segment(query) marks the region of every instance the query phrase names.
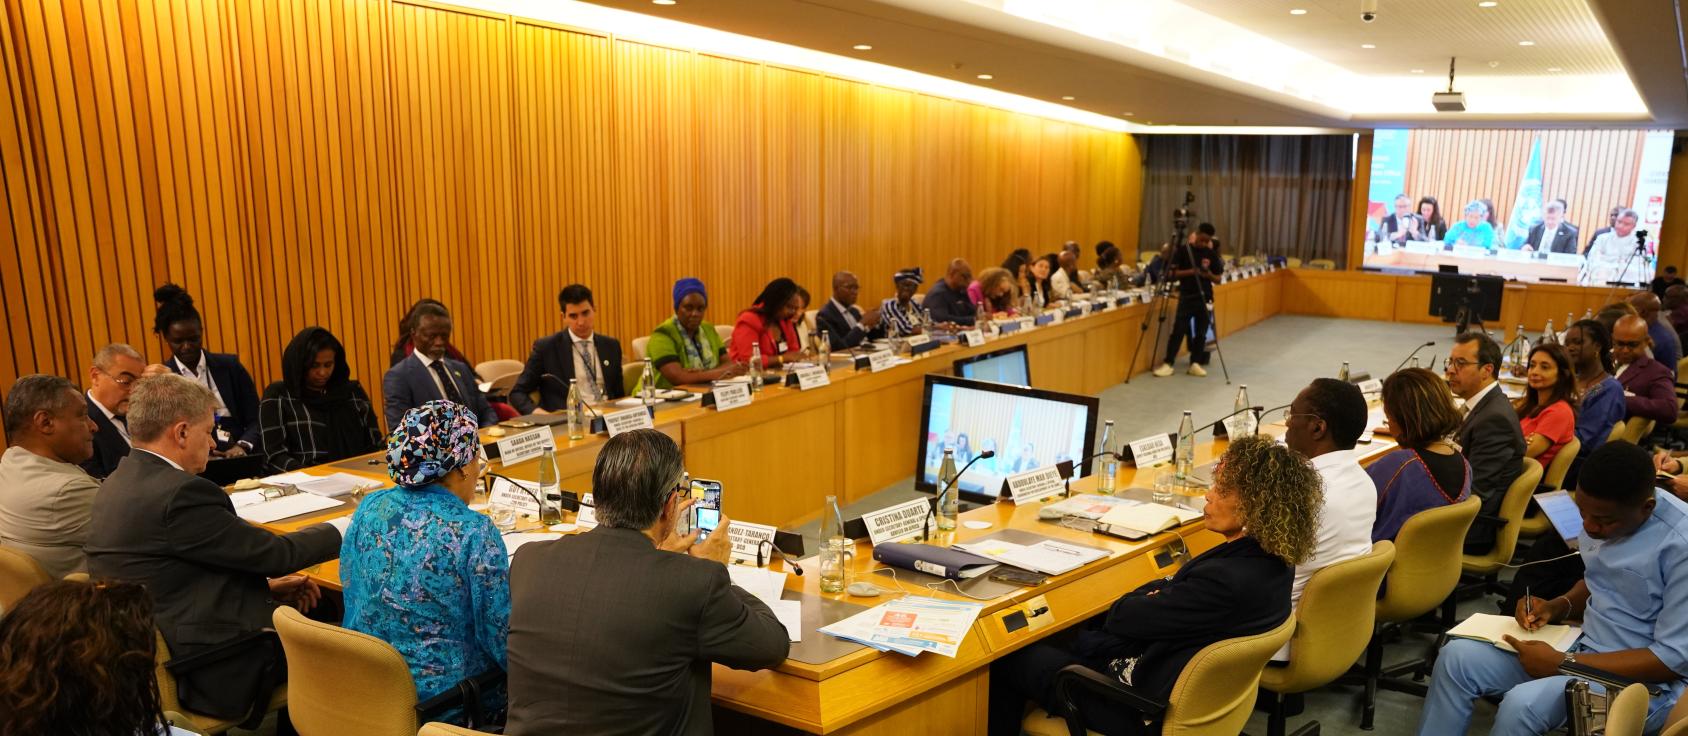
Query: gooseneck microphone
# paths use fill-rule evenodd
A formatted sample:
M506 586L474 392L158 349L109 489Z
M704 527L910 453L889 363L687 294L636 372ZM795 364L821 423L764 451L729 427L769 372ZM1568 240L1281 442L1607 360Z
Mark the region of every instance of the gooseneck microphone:
M1220 427L1227 420L1241 414L1248 412L1255 412L1256 426L1266 411L1262 406L1250 406L1236 410L1225 416L1213 422L1204 425L1194 430L1192 434Z
M1406 358L1404 358L1391 373L1398 371L1409 362L1417 355L1419 351L1427 347L1435 346L1435 341L1428 341L1416 347Z
M934 495L933 500L924 521L924 536L930 538L932 522L937 512L938 503L944 496L945 492L953 492L964 474L973 464L982 459L993 458L996 454L994 450L985 450L967 462L956 474L947 485Z

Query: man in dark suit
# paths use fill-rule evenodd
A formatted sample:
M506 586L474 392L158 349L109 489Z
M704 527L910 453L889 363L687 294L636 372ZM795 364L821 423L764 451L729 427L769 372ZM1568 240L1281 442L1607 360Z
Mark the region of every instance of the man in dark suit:
M968 295L968 289L973 276L970 264L965 259L955 258L948 266L944 277L932 286L922 303L936 324L952 324L963 328L975 326L976 311Z
M135 385L127 422L135 447L96 494L86 548L92 577L143 583L155 603L156 623L176 660L214 649L270 626L272 612L278 601L309 609L321 595L315 584L294 572L336 558L349 517L280 535L239 519L228 495L217 485L196 475L205 468L213 445L215 397L206 387L177 375L145 377ZM275 685L285 681L284 659L272 640L260 638L230 656L178 675L181 701L191 711L240 721L262 711Z
M784 661L789 651L788 633L773 612L756 597L732 584L726 568L731 549L725 516L707 540L696 544L697 532L680 535L680 523L690 513L679 446L656 430L633 430L609 440L598 455L593 475L595 507L599 525L587 533L523 546L513 558L510 575L509 718L505 733L517 736L566 733L710 734L711 730L711 663L751 670L772 667Z
M848 271L839 271L832 278L833 296L816 314L817 329L826 330L831 350L843 350L859 346L863 341L883 337L885 332L881 324L882 316L880 308L876 306L864 311L856 306L859 296L860 285L856 275Z
M1559 198L1544 204L1543 221L1531 228L1521 249L1532 252L1577 253L1578 229L1564 220L1565 202Z
M144 374L146 367L140 353L127 344L113 343L104 347L95 355L89 376L89 388L86 394L89 416L96 425L93 456L79 465L91 476L104 478L110 475L130 450L130 440L126 424L131 388Z
M1502 359L1500 347L1488 336L1479 332L1467 332L1458 336L1447 360L1446 375L1451 391L1465 401L1465 417L1456 438L1472 470L1472 492L1481 498L1481 513L1495 515L1507 490L1522 471L1521 463L1526 447L1517 414L1496 380ZM1466 552L1481 555L1493 547L1494 528L1486 524L1474 523L1467 538Z
M1632 418L1653 420L1656 426L1665 426L1674 423L1678 416L1678 407L1674 384L1674 374L1665 364L1649 356L1647 352L1652 345L1648 324L1641 316L1625 315L1616 321L1613 331L1613 359L1618 367L1617 378L1625 392L1626 419Z
M1377 232L1377 240L1388 243L1395 247L1400 247L1415 237L1422 225L1420 218L1412 212L1412 201L1406 194L1398 194L1394 201L1394 212L1383 218Z
M568 382L575 379L583 401L597 403L627 396L622 373L622 350L617 339L595 333L595 308L592 292L584 285L574 284L566 287L559 293L558 300L567 328L535 341L523 370L510 391L510 404L524 414L556 412L566 408ZM536 391L540 394L537 406L531 396Z
M411 336L415 349L411 355L389 369L383 377L386 425L390 429L397 426L407 410L433 400L448 400L467 407L477 416L480 426L490 426L499 420L480 389L473 371L465 364L447 357L446 352L452 330L452 319L443 307L421 303L417 308Z

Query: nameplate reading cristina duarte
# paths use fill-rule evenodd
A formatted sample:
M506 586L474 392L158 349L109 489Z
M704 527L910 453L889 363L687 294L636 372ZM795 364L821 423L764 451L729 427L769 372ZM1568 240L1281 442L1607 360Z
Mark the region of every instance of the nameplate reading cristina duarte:
M653 420L649 412L643 407L638 407L604 415L606 426L610 437L613 438L624 432L637 429L650 429L654 428Z
M1060 493L1064 487L1060 472L1054 465L1010 476L1006 479L1012 501L1018 506Z
M866 514L862 518L868 531L871 543L876 546L881 544L898 542L919 537L925 528L924 522L930 511L930 500L922 498L912 500Z

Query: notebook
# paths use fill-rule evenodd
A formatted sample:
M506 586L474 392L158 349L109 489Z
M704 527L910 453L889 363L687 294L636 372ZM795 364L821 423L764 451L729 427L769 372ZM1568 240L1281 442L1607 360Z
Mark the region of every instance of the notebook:
M1201 518L1203 513L1185 509L1150 503L1118 506L1110 510L1099 519L1099 523L1138 531L1151 534L1162 532Z
M1505 651L1515 652L1514 648L1507 644L1504 637L1508 635L1519 641L1541 641L1562 651L1574 644L1581 634L1580 627L1565 625L1546 625L1533 632L1525 630L1512 616L1476 613L1447 632L1449 636L1485 641Z

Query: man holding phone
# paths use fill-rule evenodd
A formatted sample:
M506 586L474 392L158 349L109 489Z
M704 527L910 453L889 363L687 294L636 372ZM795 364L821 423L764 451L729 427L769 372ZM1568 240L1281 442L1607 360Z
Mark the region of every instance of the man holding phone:
M784 661L790 648L787 631L767 605L731 583L726 566L731 550L730 535L713 533L699 543L702 524L687 524L698 501L682 466L681 451L671 438L655 430L632 430L610 439L599 453L593 473L595 511L600 525L588 532L523 546L512 559L509 652L509 719L505 733L515 736L568 732L709 733L711 724L711 664L750 670L772 667ZM718 527L731 523L719 513L719 484L715 484L715 513L703 515Z

